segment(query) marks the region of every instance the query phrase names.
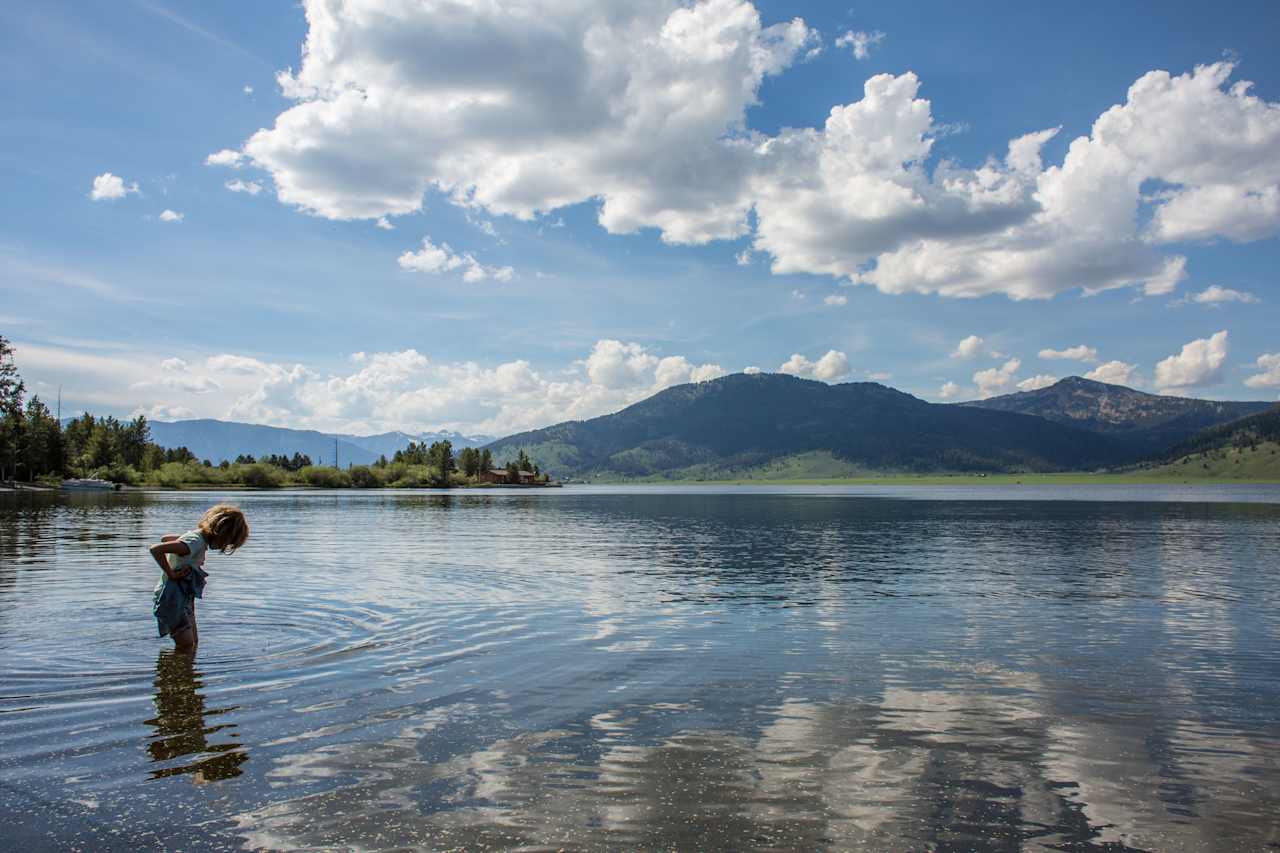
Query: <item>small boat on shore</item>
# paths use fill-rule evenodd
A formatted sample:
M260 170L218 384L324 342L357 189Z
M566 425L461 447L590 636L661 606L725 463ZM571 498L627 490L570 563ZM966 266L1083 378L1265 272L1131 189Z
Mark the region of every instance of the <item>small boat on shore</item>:
M64 490L75 491L113 491L119 488L118 484L106 480L94 478L79 478L77 479L67 479L62 482L60 488Z

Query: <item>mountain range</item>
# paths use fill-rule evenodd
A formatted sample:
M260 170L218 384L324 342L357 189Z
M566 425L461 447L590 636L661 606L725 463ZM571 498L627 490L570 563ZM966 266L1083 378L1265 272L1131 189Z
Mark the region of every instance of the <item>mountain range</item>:
M390 457L413 441L430 443L439 440L449 440L456 450L463 447L483 445L492 441L492 436L469 436L450 431L417 433L389 432L366 436L293 429L208 419L196 419L170 422L150 421L151 440L162 446L172 448L186 446L200 459L208 459L216 464L225 459L231 461L244 453L255 456L304 454L318 464L323 460L332 465L336 448L339 465L370 464L383 455Z
M165 447L187 446L197 457L218 463L247 453L253 456L307 454L315 463L342 464L369 464L414 442L450 441L455 448L489 446L500 464L522 451L556 477L711 479L735 477L836 477L878 472L1027 471L1086 470L1168 458L1176 450L1219 444L1237 433L1223 425L1238 423L1266 428L1277 416L1274 405L1266 402L1226 402L1157 395L1072 376L1042 389L956 404L936 404L874 382L831 385L780 374L735 374L710 381L671 387L613 414L582 421L570 421L500 439L448 431L415 433L396 431L362 436L205 419L150 422L152 440Z
M1120 438L1140 453L1170 446L1186 439L1201 430L1268 410L1273 404L1265 402L1226 402L1150 394L1122 386L1103 383L1079 377L1068 377L1049 387L964 403L959 405L1033 415L1056 422Z
M504 438L490 445L496 459L503 460L522 450L557 477L751 478L803 470L802 476L846 476L859 472L1037 471L1084 470L1120 465L1159 455L1201 430L1268 409L1269 403L1229 403L1157 396L1072 376L1048 388L963 404L934 404L877 383L826 384L779 374L736 374L711 381L672 387L609 416L566 422Z

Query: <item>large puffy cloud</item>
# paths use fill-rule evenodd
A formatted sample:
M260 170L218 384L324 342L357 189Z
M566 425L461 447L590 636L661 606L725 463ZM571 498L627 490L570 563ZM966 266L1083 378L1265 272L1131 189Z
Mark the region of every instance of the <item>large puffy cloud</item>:
M914 74L870 77L860 101L833 109L824 128L787 132L762 146L776 159L777 171L760 179L759 226L754 248L772 253L776 272L825 273L872 285L887 293L920 292L976 297L997 291L1016 298L1045 297L1077 286L1087 291L1140 285L1148 295L1171 292L1186 275L1183 256L1161 254L1156 243L1222 236L1252 241L1276 232L1276 187L1280 180L1280 108L1249 95L1247 83L1227 84L1234 65L1219 62L1176 77L1164 72L1149 72L1131 86L1127 100L1101 114L1088 136L1075 138L1061 164L1043 168L1040 151L1056 129L1026 134L1011 142L1004 157L971 170L940 162L931 174L925 167L938 131ZM1155 181L1166 189L1144 197L1143 186ZM1152 225L1142 228L1144 206L1151 212Z
M1155 383L1159 389L1177 389L1210 385L1222 381L1221 372L1229 351L1229 336L1225 329L1206 339L1198 339L1185 344L1179 353L1166 358L1156 364Z
M760 146L774 168L757 179L759 225L754 248L773 254L775 271L824 273L873 285L887 293L921 292L968 297L1000 292L1016 298L1046 297L1075 287L1091 291L1138 284L1149 296L1171 292L1186 275L1184 257L1160 253L1158 243L1220 236L1246 241L1274 233L1280 168L1280 108L1250 95L1246 82L1227 86L1234 65L1222 62L1179 76L1153 70L1134 83L1125 102L1102 113L1088 135L1072 140L1062 164L1043 167L1040 151L1057 130L1037 131L1012 140L1004 157L967 170L945 161L927 170L933 139L939 132L914 74L879 75L867 81L861 101L833 108L824 128L788 131ZM1154 183L1164 188L1144 196L1144 186ZM1143 228L1145 207L1152 224Z
M1074 287L1092 291L1138 284L1149 294L1169 293L1186 275L1184 257L1161 255L1154 243L1219 234L1241 240L1264 236L1276 229L1267 205L1233 207L1230 219L1198 209L1207 220L1194 235L1170 227L1176 205L1191 204L1206 187L1227 185L1267 200L1276 181L1275 134L1280 131L1280 110L1246 94L1247 85L1225 86L1233 66L1221 62L1178 77L1151 71L1132 86L1127 101L1100 116L1089 135L1074 139L1062 164L1043 168L1039 151L1057 130L1030 133L1012 141L1005 156L970 171L942 161L930 173L926 167L937 129L914 74L880 75L866 81L863 100L833 109L823 130L792 130L763 145L776 159L777 171L760 179L759 227L754 248L771 252L778 272L819 272L871 284L888 293L921 292L967 297L999 292L1018 298L1046 297ZM1154 180L1175 187L1144 197L1143 185ZM1151 206L1156 222L1147 230L1140 226L1143 205ZM1224 117L1218 128L1202 120L1203 113ZM1240 130L1245 139L1230 136L1226 129Z
M830 382L845 378L852 372L846 353L834 350L830 350L814 362L799 353L792 354L788 360L779 367L779 372L795 376Z
M1220 235L1237 242L1246 242L1268 237L1275 232L1280 221L1280 187L1272 185L1254 190L1246 187L1216 185L1204 187L1193 187L1164 196L1164 202L1156 212L1153 227L1154 236L1164 241L1185 240L1208 240Z
M829 275L894 293L1045 298L1066 290L1139 286L1149 295L1172 292L1187 275L1185 258L1160 247L1179 240L1263 238L1280 228L1280 108L1249 93L1248 83L1229 83L1234 66L1224 61L1179 75L1153 70L1132 83L1125 100L1102 113L1087 134L1072 140L1061 163L1045 165L1040 151L1059 129L1036 130L1011 140L1004 151L971 168L936 158L933 141L947 129L936 124L915 73L877 75L866 81L860 100L834 106L822 127L787 129L772 137L751 131L745 120L765 78L793 64L817 38L801 19L765 25L747 0L607 2L532 0L523 4L304 0L309 27L300 70L280 75L282 90L297 102L235 151L217 151L209 161L233 167L247 161L271 174L280 200L322 217L373 219L418 211L433 187L455 203L524 218L589 199L600 200L599 222L615 234L654 226L668 242L698 243L747 234L756 213L752 249L770 255L774 272Z
M299 102L246 142L243 153L273 176L281 201L339 220L419 211L427 188L450 192L454 201L524 218L583 200L601 198L600 221L609 231L626 232L649 226L660 228L665 240L696 243L745 233L750 200L743 191L754 153L744 131L745 115L766 75L779 73L816 37L799 19L763 27L755 7L741 0L705 0L689 7L674 1L538 0L520 4L402 3L395 0L305 1L309 29L300 70L279 76L284 93ZM219 162L234 163L233 157L219 152Z
M586 374L594 384L609 388L630 387L645 383L657 367L660 360L640 344L611 340L602 340L597 342L592 352L585 361Z

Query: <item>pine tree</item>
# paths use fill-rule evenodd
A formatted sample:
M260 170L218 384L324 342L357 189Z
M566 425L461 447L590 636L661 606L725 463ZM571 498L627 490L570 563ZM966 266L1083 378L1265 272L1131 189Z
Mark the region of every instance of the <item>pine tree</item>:
M60 426L38 396L33 396L27 403L25 415L25 439L22 450L23 463L27 476L32 479L49 474L61 475L63 467L62 434Z
M24 427L23 396L25 387L13 358L15 350L6 338L0 336L0 480L16 476L16 469L19 459Z

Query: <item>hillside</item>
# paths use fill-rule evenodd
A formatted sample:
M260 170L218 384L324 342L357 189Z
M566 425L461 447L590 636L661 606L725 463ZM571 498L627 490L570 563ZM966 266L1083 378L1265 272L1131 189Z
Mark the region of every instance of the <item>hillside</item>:
M1242 449L1255 448L1259 445L1280 443L1280 404L1275 404L1262 412L1202 431L1180 443L1168 451L1167 457L1175 459L1193 454L1232 449Z
M957 404L961 406L1033 415L1059 423L1118 437L1138 451L1156 452L1182 441L1207 428L1265 411L1272 404L1265 402L1223 402L1151 394L1078 377L1068 377L1046 388Z
M370 464L381 455L392 456L396 450L403 449L411 441L435 441L443 438L453 442L455 449L483 444L489 437L469 437L454 433L425 433L415 436L400 431L367 436L324 433L312 430L302 430L208 419L197 419L172 422L150 421L151 439L165 448L188 447L199 459L208 459L216 464L225 459L232 460L243 453L259 457L272 454L291 456L295 453L302 453L317 462L322 459L332 465L336 439L339 464Z
M1280 444L1271 440L1245 445L1226 445L1216 448L1184 454L1169 461L1142 466L1128 473L1144 479L1166 479L1183 481L1210 480L1227 480L1280 482Z
M686 477L717 478L777 462L790 469L795 463L786 459L823 451L844 470L907 471L1038 471L1094 468L1132 459L1132 452L1111 437L1019 413L930 403L876 383L826 384L779 374L733 374L713 381L672 387L614 414L583 421L574 421L511 436L488 445L500 460L524 450L555 476Z

